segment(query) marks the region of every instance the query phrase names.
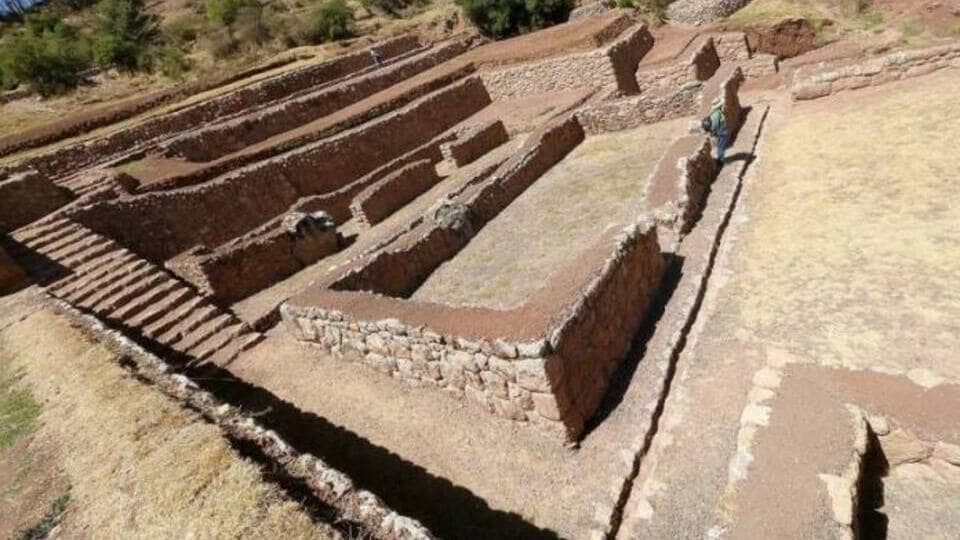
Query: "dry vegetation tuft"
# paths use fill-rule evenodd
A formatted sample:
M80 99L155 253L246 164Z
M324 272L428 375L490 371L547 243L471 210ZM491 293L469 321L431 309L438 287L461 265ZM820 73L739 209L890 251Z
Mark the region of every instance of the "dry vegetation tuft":
M116 355L101 345L92 342L60 316L42 311L0 333L0 358L7 369L23 373L14 392L29 392L41 406L32 442L23 451L39 446L56 449L56 459L50 463L70 480L70 500L61 528L67 537L92 535L103 538L214 538L332 538L340 535L327 525L314 523L299 504L285 497L274 485L265 483L257 465L237 455L217 429L157 391L134 379L116 364Z

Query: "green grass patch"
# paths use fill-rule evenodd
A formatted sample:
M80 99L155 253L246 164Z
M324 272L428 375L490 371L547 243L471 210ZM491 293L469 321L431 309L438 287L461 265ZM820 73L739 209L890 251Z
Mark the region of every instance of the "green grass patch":
M52 530L59 524L70 499L69 493L65 493L53 501L50 508L41 521L34 526L22 532L17 535L18 540L38 540L47 538Z
M41 411L41 407L34 399L30 392L18 385L23 376L20 372L14 373L0 372L0 450L8 448L22 437L31 432Z
M875 9L871 9L860 16L859 20L863 29L867 29L867 30L875 28L881 25L885 22L885 15L881 10Z

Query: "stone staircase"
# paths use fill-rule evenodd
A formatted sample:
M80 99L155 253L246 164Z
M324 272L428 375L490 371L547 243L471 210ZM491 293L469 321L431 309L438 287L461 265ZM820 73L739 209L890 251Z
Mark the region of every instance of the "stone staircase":
M109 238L67 218L38 221L13 233L12 255L24 261L40 275L47 274L49 278L45 287L49 294L124 330L135 338L142 338L183 356L183 360L191 364L210 362L222 366L260 341L264 335L254 331L230 312L215 305L200 293L163 268L137 255Z

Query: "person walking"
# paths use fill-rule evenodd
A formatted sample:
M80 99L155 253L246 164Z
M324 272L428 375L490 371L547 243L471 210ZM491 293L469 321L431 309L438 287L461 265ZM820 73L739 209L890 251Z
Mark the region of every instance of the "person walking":
M378 68L382 67L382 59L379 53L374 49L370 49L370 55L375 66Z
M712 102L709 115L702 120L702 128L707 132L713 136L717 156L716 158L718 166L723 166L725 159L725 153L727 142L726 118L723 109L723 102L718 98Z

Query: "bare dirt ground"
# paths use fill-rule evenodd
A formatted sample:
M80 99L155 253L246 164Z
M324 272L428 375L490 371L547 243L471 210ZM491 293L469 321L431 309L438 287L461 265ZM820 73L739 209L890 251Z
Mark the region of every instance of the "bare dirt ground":
M214 533L221 537L333 538L340 535L327 525L315 523L299 504L289 499L272 484L265 483L258 467L235 452L216 428L128 374L117 365L114 353L90 340L61 317L42 310L0 332L0 366L4 379L0 402L4 420L0 448L0 532L25 531L38 525L56 501L63 515L57 532L63 537L189 537ZM7 422L12 411L28 417L12 436Z
M765 474L753 470L751 460L761 458L763 426L802 421L807 408L822 402L810 394L793 404L753 406L770 398L756 383L770 375L760 369L802 363L888 374L908 384L931 389L957 380L957 318L960 302L952 282L960 266L955 247L960 216L948 202L958 197L950 142L960 133L952 121L960 76L954 70L918 79L798 105L779 101L770 114L769 133L760 145L758 168L750 175L701 312L680 362L654 445L644 461L627 509L623 535L635 538L721 534L735 523L740 482L754 474L767 486L786 485L790 473L808 455L790 451L775 458ZM802 512L800 508L773 505L771 511ZM927 413L958 426L936 410Z
M589 137L563 160L539 179L489 224L455 257L438 268L412 297L417 300L454 305L467 305L506 309L520 304L544 284L553 271L564 266L586 249L608 227L623 227L643 206L643 195L648 177L668 146L689 125L689 119L679 119L629 130Z

